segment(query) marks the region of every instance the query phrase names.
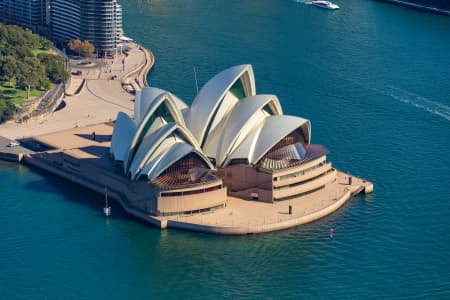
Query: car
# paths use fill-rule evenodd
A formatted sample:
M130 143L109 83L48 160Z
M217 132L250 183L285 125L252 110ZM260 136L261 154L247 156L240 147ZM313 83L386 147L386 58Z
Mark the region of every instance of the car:
M20 143L15 141L11 141L8 145L8 147L12 147L10 148L15 147L16 147L20 145Z

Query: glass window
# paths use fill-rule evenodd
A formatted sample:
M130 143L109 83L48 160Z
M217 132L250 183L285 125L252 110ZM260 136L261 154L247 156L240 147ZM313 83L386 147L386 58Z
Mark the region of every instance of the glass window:
M242 99L246 97L245 90L243 86L241 78L234 83L234 85L230 88L230 92L234 94L238 99Z

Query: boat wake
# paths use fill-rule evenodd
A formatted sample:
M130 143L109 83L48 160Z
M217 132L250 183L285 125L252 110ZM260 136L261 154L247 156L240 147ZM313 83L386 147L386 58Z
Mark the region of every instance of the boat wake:
M450 107L444 104L427 98L409 91L404 90L400 88L392 86L386 86L384 91L380 90L377 91L385 95L401 102L421 109L450 121Z
M293 2L305 4L309 5L313 3L311 1L303 0L293 0Z

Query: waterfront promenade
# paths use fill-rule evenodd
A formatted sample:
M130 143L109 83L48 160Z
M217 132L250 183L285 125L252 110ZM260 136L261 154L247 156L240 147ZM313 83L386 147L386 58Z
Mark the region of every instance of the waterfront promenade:
M126 43L130 48L127 54L122 54L113 59L101 59L92 67L72 67L72 74L81 71L81 75L72 75L71 82L74 86L69 86L67 90L69 95L64 97L65 107L48 116L32 119L23 123L12 121L0 125L0 135L10 139L19 139L52 132L114 120L118 112L122 111L132 115L134 97L130 88L122 82L135 83L133 88L138 89L147 83L146 78L154 63L153 53L134 43Z
M334 212L342 206L353 196L362 192L367 193L371 193L373 189L372 183L339 171L338 170L336 182L316 192L286 201L270 203L246 200L229 196L227 200L227 207L215 211L211 213L205 213L193 215L183 215L168 217L152 217L161 222L161 227L175 228L214 234L235 235L270 232L289 228L308 223L317 220ZM289 215L289 205L292 209L292 213ZM348 181L350 176L352 177L352 182Z
M71 60L72 77L65 98L65 107L44 118L33 119L25 123L9 122L0 126L0 135L12 140L16 139L36 149L37 153L21 153L18 158L26 163L67 179L72 182L101 193L108 189L109 196L118 201L126 212L144 221L157 226L162 229L173 228L216 234L235 235L269 232L288 228L311 222L334 212L347 202L353 196L361 192L370 193L373 189L372 183L360 179L338 171L337 180L324 188L311 194L285 201L270 203L251 201L229 196L226 202L226 207L205 213L189 215L163 216L154 215L150 208L157 195L148 189L148 185L130 181L115 169L109 155L110 143L113 128L110 123L120 111L133 115L134 100L134 92L148 85L146 78L154 63L154 59L151 52L134 43L130 43L129 51L113 59L83 60ZM8 157L17 155L7 149ZM97 133L94 139L93 132Z
M228 196L226 207L208 212L190 215L162 216L154 216L149 208L157 196L150 192L135 192L149 187L141 182L133 182L123 175L121 170L114 167L109 154L111 136L113 127L107 124L97 124L37 136L33 137L31 144L41 145L40 149L49 148L49 150L40 153L24 155L24 161L28 164L65 178L75 184L81 185L102 194L107 187L109 197L117 200L125 211L141 220L163 229L172 228L215 234L234 235L269 232L288 228L311 222L330 214L337 210L353 196L362 192L370 194L373 190L372 183L353 176L351 182L348 174L338 171L337 181L318 191L291 200L269 203L247 200ZM93 139L92 132L96 132L96 140ZM292 206L292 214L289 214L289 206Z

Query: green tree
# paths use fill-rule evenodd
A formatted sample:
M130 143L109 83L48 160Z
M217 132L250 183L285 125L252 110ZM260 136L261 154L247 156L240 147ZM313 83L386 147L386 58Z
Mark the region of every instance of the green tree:
M13 48L15 51L17 56L21 59L26 58L24 57L29 57L33 56L33 53L31 48L24 45L18 45Z
M41 50L42 49L43 49L47 50L51 48L52 44L49 40L43 37L40 37Z
M0 74L3 78L3 79L7 81L12 81L16 76L17 78L17 66L18 64L16 58L13 56L6 56L1 58L0 59Z
M52 46L48 40L35 34L28 30L12 25L5 25L0 22L0 84L11 83L11 88L23 88L27 93L26 99L30 98L31 88L40 87L47 89L51 88L53 82L66 81L69 75L64 69L63 59L59 56L48 53L39 53L36 57L33 50L42 49L48 49ZM4 96L0 91L0 122L12 117L15 110L15 104ZM79 42L81 47L81 40Z
M63 58L49 53L41 53L36 56L40 60L41 64L45 66L46 74L49 79L54 82L61 82L66 81L68 77L68 73L64 70L64 65Z
M40 78L45 77L45 68L41 64L39 60L35 57L27 57L24 61L19 63L18 66L19 72L18 76L18 80L19 84L25 88L27 93L27 99L29 99L31 89L35 84L39 82Z
M0 123L4 122L10 119L14 116L15 108L15 106L11 103L1 98L1 94L0 96Z

